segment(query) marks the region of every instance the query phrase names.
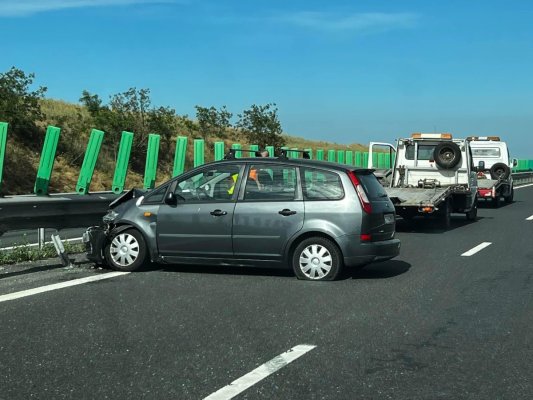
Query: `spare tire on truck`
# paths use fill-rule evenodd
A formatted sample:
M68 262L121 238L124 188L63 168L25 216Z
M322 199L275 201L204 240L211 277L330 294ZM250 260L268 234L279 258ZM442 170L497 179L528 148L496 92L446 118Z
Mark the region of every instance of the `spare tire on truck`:
M496 180L501 179L506 179L510 176L511 170L506 164L502 163L496 163L490 168L490 172L491 178Z
M453 142L449 141L439 143L435 148L433 153L433 157L437 165L444 169L450 169L455 167L461 160L461 151L458 145Z

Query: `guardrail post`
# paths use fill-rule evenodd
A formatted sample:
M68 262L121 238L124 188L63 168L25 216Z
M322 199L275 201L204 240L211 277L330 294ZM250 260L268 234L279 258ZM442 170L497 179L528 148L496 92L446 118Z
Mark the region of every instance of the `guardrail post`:
M41 249L44 247L46 238L45 233L45 228L38 228L37 234L38 238L37 240L38 248Z
M350 165L352 166L354 161L353 156L353 151L347 150L346 153L346 164Z
M181 136L177 137L176 145L174 162L173 171L173 177L181 174L184 172L186 156L187 141L187 137Z
M195 139L194 142L194 159L193 163L194 167L196 167L204 164L204 152L205 144L203 139Z
M311 159L313 159L313 150L310 148L306 148L308 149L304 149L304 151L308 152L310 160Z
M123 191L125 184L128 170L128 166L133 140L133 133L125 131L122 132L114 175L112 183L112 190L115 194L119 194Z
M215 142L214 147L214 160L217 161L222 160L224 157L224 142Z
M316 159L322 161L324 160L324 150L322 149L317 149L316 154Z
M155 185L157 169L158 154L159 150L160 139L160 135L154 134L149 134L148 146L146 162L145 166L144 189L153 189Z
M268 151L269 155L269 157L274 157L275 155L274 146L266 146L266 151Z
M93 176L94 170L101 146L103 140L104 132L96 129L93 129L91 133L89 141L76 187L77 194L87 194L90 188L90 184Z
M241 144L235 143L233 144L232 145L232 149L239 150L242 148ZM235 157L237 158L241 158L242 156L242 152L240 151L236 151L235 153Z
M0 122L0 192L2 188L3 167L5 155L7 136L8 123L4 122Z
M328 150L327 157L327 161L334 162L335 162L335 150Z
M60 128L52 126L48 126L42 151L36 180L34 187L34 193L38 195L47 195L53 166L55 160L55 156L60 134Z
M345 162L345 154L344 150L337 150L337 162L341 164L344 164Z

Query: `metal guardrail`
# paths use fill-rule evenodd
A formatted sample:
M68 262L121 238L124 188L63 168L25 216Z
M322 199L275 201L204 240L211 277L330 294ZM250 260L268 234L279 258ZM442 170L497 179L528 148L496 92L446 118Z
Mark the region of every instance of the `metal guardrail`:
M533 171L529 172L521 172L513 173L512 175L514 184L517 186L526 184L533 183Z
M36 229L41 228L52 228L57 229L86 227L100 224L112 201L120 196L111 192L95 192L81 196L77 193L53 194L46 196L27 195L15 196L8 196L0 199L0 234L12 230Z

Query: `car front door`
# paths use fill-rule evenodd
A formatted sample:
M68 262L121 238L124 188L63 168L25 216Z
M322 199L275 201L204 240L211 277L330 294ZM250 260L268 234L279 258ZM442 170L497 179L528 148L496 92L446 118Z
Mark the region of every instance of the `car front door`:
M240 181L239 175L243 168L242 164L228 164L208 167L177 181L171 188L177 200L174 204L163 204L159 210L156 227L156 231L159 254L170 260L174 258L231 258L233 253L231 232L236 198Z
M248 259L282 261L283 254L288 240L303 227L304 215L304 205L301 191L298 184L297 169L293 166L263 163L258 163L247 168L247 178L235 208L233 228L233 238L234 258L239 259Z

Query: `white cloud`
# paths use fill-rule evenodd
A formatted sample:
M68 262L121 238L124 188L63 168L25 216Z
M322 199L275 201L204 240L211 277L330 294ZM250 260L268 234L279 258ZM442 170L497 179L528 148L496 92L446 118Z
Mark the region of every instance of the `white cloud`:
M176 0L0 0L0 16L24 16L48 11L78 8L97 7L122 6L140 4L182 3L182 1Z
M388 31L396 29L407 28L413 27L418 19L418 15L411 13L363 13L341 14L318 12L299 12L281 17L280 20L298 26L317 30L333 32L346 31L350 31L360 33L372 33Z

